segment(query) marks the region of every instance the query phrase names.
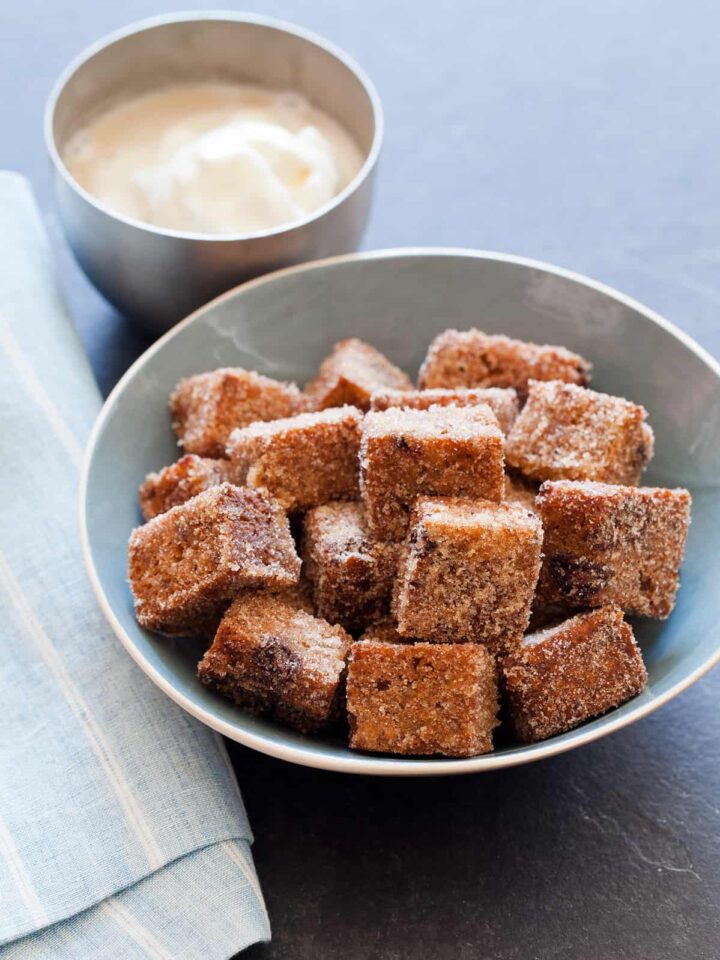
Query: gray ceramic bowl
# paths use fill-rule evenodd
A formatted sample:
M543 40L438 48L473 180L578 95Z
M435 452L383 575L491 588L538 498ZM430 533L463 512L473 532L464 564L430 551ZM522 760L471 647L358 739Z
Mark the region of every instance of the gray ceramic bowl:
M720 658L720 388L720 366L690 339L647 308L594 281L536 262L489 253L411 250L342 257L279 272L231 291L192 315L148 350L126 374L106 403L89 445L82 494L82 520L85 555L97 596L119 638L142 669L179 705L224 735L270 755L310 766L358 773L417 775L482 771L546 757L588 743L650 713L691 684ZM167 396L180 377L219 366L240 365L279 378L306 380L335 341L354 334L368 340L414 374L432 337L446 327L472 327L570 347L594 361L594 386L645 404L656 433L656 456L646 477L648 484L689 486L694 496L693 519L677 608L667 622L641 620L635 625L651 678L648 690L624 706L571 732L539 744L504 748L487 756L458 760L393 758L354 753L340 740L304 737L271 722L249 716L201 686L194 676L199 645L152 635L136 625L126 577L126 540L139 518L135 491L145 475L177 458L166 405Z
M163 15L123 28L84 51L62 74L48 100L45 117L45 141L52 162L59 213L71 247L84 272L106 298L148 333L155 337L204 302L251 277L292 264L356 250L369 213L374 171L381 146L383 121L379 98L369 78L345 53L323 39L290 24L250 14L199 12ZM366 158L353 181L327 204L300 222L252 234L208 235L164 229L134 220L106 207L77 184L62 160L63 150L72 134L110 105L159 86L184 80L256 83L278 89L296 90L330 114L352 135Z

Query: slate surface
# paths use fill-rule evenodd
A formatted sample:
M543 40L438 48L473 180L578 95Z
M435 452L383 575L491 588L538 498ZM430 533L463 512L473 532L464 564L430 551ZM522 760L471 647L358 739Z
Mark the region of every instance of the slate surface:
M428 2L365 0L255 0L253 10L298 22L329 37L354 54L375 79L386 107L387 135L374 210L365 248L434 244L517 252L585 272L642 300L680 325L716 355L720 354L720 205L720 69L717 56L720 10L715 2L510 0ZM274 926L274 942L245 954L265 960L324 958L403 960L716 960L720 955L720 717L720 672L716 671L659 713L604 741L548 762L480 776L432 781L363 780L300 769L233 747L233 754L256 836L255 855ZM41 128L42 103L57 72L83 46L114 27L173 6L126 1L13 0L0 34L0 163L30 175L49 218L52 214ZM92 291L70 259L56 225L51 221L63 281L102 388L106 391L146 344Z

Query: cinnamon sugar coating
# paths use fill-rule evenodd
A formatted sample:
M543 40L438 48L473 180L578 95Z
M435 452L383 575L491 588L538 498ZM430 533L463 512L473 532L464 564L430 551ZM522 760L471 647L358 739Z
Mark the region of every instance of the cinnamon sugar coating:
M148 474L139 489L139 500L142 513L147 521L173 507L185 502L200 493L224 482L236 483L239 474L233 464L224 459L201 458L194 454L187 454L174 463L157 472Z
M571 608L596 607L613 602L629 613L665 619L672 612L679 583L679 571L684 552L690 518L691 496L685 489L642 488L587 482L556 481L543 484L537 500L545 532L544 557L538 592L545 602L561 604Z
M300 566L286 516L280 505L262 492L238 488L226 483L209 490L149 521L131 533L128 551L130 583L134 597L136 618L143 627L163 633L204 635L238 590L249 587L287 588L298 582Z
M224 458L226 444L232 429L258 421L265 421L290 416L300 408L301 393L295 384L281 382L241 368L222 368L182 379L177 385L169 400L174 430L186 452L208 457Z
M466 496L500 501L503 489L503 438L494 415L485 404L462 408L433 406L426 410L391 408L385 411L367 413L363 424L360 454L360 484L368 528L376 537L386 540L402 539L406 532L412 507L418 495Z
M301 571L300 578L298 582L290 587L268 590L279 599L296 609L312 615L316 614L312 596L311 586ZM207 622L207 628L201 633L202 638L206 640L208 644L212 644L221 621L229 606L230 600L221 608L220 613Z
M405 643L390 627L369 630L351 649L347 681L347 705L350 728L350 746L358 750L409 755L474 756L492 751L492 731L498 724L498 684L494 660L483 646L476 644Z
M529 342L511 339L503 335L488 335L476 329L461 331L450 329L438 335L431 343L419 373L418 386L422 389L438 387L442 388L509 387L516 389L521 396L526 395L529 380L560 380L581 385L589 384L591 365L584 358L560 346L539 345Z
M362 415L355 407L345 406L249 426L232 432L228 445L228 455L237 466L246 486L265 488L289 510L302 510L335 500L358 499L358 456Z
M334 502L310 510L305 516L302 552L304 573L312 583L314 600L318 614L330 622L339 624L351 632L359 631L388 614L400 547L397 543L377 541L369 533L365 525L361 505L353 502Z
M439 498L420 498L415 508L400 564L394 593L393 606L400 634L432 641L482 643L494 654L506 653L519 644L527 626L540 566L542 539L542 529L538 516L516 504Z
M409 377L374 347L357 338L350 338L335 344L331 353L321 364L316 378L306 385L304 393L312 410L345 405L351 405L365 411L369 409L371 395L374 391L385 388L405 390L413 387Z
M300 579L297 583L290 587L279 591L272 591L278 598L297 609L315 616L316 611L312 596L312 586L305 574L304 569L301 569Z
M525 742L539 741L564 732L625 702L642 691L647 684L647 673L631 628L623 619L622 611L614 606L607 606L575 617L557 626L527 636L519 649L503 659L500 667L511 723L518 738Z
M383 389L372 394L370 408L374 411L381 411L396 407L408 408L425 410L434 405L443 406L453 405L458 407L471 406L480 403L487 404L496 416L501 430L504 434L508 432L518 415L520 407L517 392L511 388L492 387L483 389L439 389L415 390Z
M339 715L346 658L352 639L345 631L307 613L282 597L256 591L248 591L237 596L223 618L212 645L199 664L198 674L202 682L252 713L267 714L303 732L315 732L329 725Z
M636 485L653 452L653 432L645 422L647 414L644 408L626 400L557 381L547 383L531 382L527 402L507 438L506 453L508 465L537 480L594 480L610 483Z

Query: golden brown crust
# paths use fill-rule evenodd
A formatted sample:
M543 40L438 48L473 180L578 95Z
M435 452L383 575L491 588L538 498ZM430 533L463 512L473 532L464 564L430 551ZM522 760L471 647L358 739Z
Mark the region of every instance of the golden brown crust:
M516 504L436 498L421 498L416 505L399 567L393 602L393 608L401 635L439 642L472 642L485 644L492 653L505 653L520 643L527 625L540 566L542 529L538 516Z
M691 498L686 489L642 488L586 482L559 481L543 483L537 501L545 530L544 557L538 592L545 603L556 603L571 608L599 607L613 602L629 613L666 619L673 608L679 583L679 571L684 552L690 518Z
M290 416L299 410L301 403L301 393L295 384L281 382L241 368L222 368L193 376L180 381L171 396L169 402L174 430L186 452L208 457L223 458L228 438L233 429L258 421L265 421Z
M528 742L542 740L571 729L585 721L623 703L640 692L647 684L647 674L630 626L623 619L622 611L613 605L579 615L557 626L527 636L520 648L502 660L501 667L504 691L512 726L519 739Z
M279 591L273 591L280 598L287 603L291 605L296 609L312 615L316 615L316 610L312 595L312 585L306 577L304 567L301 570L300 578L297 584Z
M435 405L464 407L485 404L491 409L497 418L501 431L507 434L519 413L520 407L517 391L511 388L493 388L463 389L393 390L385 389L373 393L370 407L371 411L381 411L397 407L426 410Z
M440 388L512 387L522 396L526 395L529 380L560 380L581 385L589 384L591 364L583 358L562 347L536 344L509 338L503 335L488 335L476 329L461 331L450 329L438 335L431 344L419 372L418 385L421 389Z
M353 749L408 755L437 755L463 757L486 753L492 750L492 731L497 726L498 696L496 669L493 659L482 646L476 644L450 645L392 642L392 627L374 631L352 646L348 670L347 704L350 727L350 745ZM387 639L376 639L379 633Z
M298 582L300 566L286 516L280 505L262 492L238 488L226 483L211 489L149 521L131 533L128 551L129 578L134 597L136 618L143 627L163 633L203 635L238 590L247 587L286 588Z
M361 504L354 502L334 502L310 510L305 516L302 551L304 573L312 583L314 600L319 615L332 623L338 623L351 632L359 631L388 614L393 583L396 573L400 544L381 542L371 537L364 522Z
M300 415L267 423L257 423L233 432L228 443L228 455L237 466L247 487L264 487L289 510L303 510L335 500L354 500L358 498L358 456L362 415L356 408L348 406Z
M368 413L364 421L360 454L360 485L369 531L382 540L402 540L407 530L411 509L417 497L423 495L480 497L500 501L503 489L503 438L494 415L485 404L462 408L433 406L426 410L391 408L385 411Z
M304 394L310 409L318 410L345 405L355 406L364 411L369 410L371 393L382 388L409 389L412 385L408 376L374 347L355 337L336 343L331 353L321 364L316 378L305 386Z
M645 419L647 414L644 408L626 400L557 381L546 383L532 381L527 402L507 438L506 453L508 465L530 478L541 480L595 480L608 483L636 485L653 452L653 434Z
M157 472L148 474L139 490L139 503L146 521L153 518L205 491L224 482L236 483L239 478L237 468L227 460L203 458L193 454L187 454L174 463Z
M282 594L276 596L256 591L249 591L238 595L221 621L212 645L199 664L198 675L203 682L251 712L266 713L304 732L316 732L336 719L344 679L346 658L352 639L345 631L309 614Z

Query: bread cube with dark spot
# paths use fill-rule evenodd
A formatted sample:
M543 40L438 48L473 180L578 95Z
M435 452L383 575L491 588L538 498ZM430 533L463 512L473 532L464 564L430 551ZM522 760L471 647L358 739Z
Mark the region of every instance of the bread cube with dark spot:
M440 334L432 341L419 373L418 385L421 389L445 388L512 387L523 397L527 394L529 380L559 380L584 386L589 383L591 366L584 358L560 346L541 345L509 338L503 335L489 335L476 329L464 331L449 329Z
M538 592L543 601L571 608L601 607L612 602L628 613L665 619L674 607L690 519L691 497L685 489L643 488L587 482L555 481L542 484L537 501L545 532L544 557Z
M212 645L199 664L198 673L201 681L249 712L268 715L303 732L315 732L326 727L339 717L341 710L346 660L352 639L343 629L311 615L283 596L257 591L248 591L237 596L221 622Z
M362 415L355 407L346 406L338 409L329 409L265 423L257 423L233 432L228 443L228 453L246 485L253 488L264 487L288 509L294 511L306 509L336 500L358 499L358 456Z
M286 417L298 412L302 403L300 391L295 384L281 382L241 368L222 368L182 379L169 399L173 426L185 451L205 457L225 458L226 443L233 429L258 421L266 421Z
M361 489L368 527L375 536L385 540L402 539L406 533L414 501L422 495L485 498L500 501L503 490L503 437L496 418L486 404L462 408L433 406L426 410L394 408L367 414L363 424L360 453Z
M337 343L330 354L321 364L316 378L305 386L304 394L312 410L347 405L355 406L362 410L369 410L371 393L382 388L407 389L412 387L409 377L374 347L355 337Z
M400 634L432 641L482 643L494 654L506 653L519 644L527 627L541 560L542 528L538 516L516 504L439 498L421 498L416 505L398 571L393 606Z
M498 682L494 659L483 646L476 644L437 644L425 642L409 642L386 625L371 629L351 648L347 684L347 702L351 747L358 750L406 755L436 755L452 757L469 757L489 752L493 749L492 734L498 723Z
M312 583L314 600L318 614L330 622L340 624L351 632L357 632L388 614L400 547L398 543L378 541L371 536L364 523L362 507L358 502L334 502L310 510L305 516L302 553L304 573Z
M642 691L647 684L647 673L631 628L624 620L621 609L611 605L575 617L557 625L525 637L521 646L502 660L501 669L503 686L511 724L517 737L524 742L540 741L567 731L586 721L622 704Z
M134 598L136 617L142 626L161 633L204 636L222 613L238 590L249 587L286 588L298 583L300 565L286 515L280 504L263 492L239 488L226 483L215 487L160 515L133 531L129 543L129 578Z

